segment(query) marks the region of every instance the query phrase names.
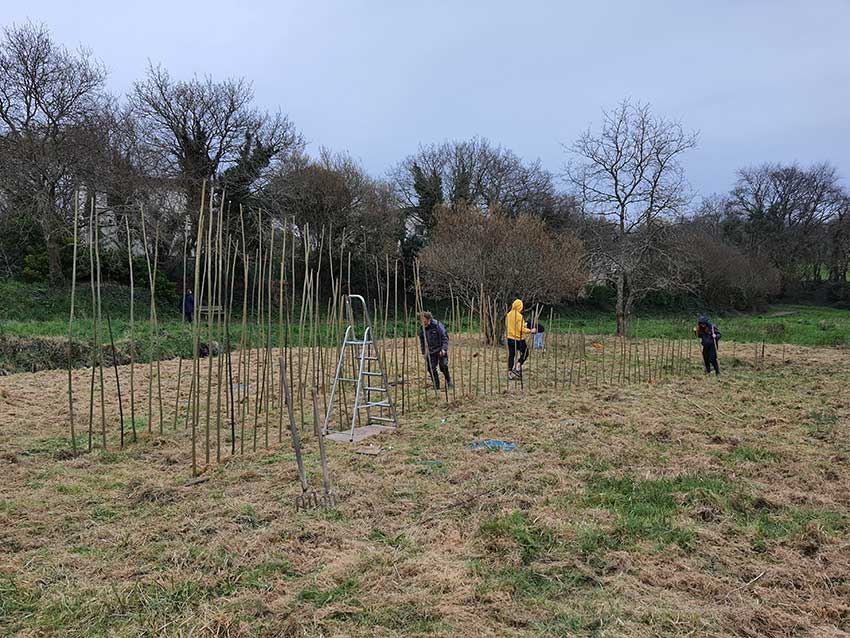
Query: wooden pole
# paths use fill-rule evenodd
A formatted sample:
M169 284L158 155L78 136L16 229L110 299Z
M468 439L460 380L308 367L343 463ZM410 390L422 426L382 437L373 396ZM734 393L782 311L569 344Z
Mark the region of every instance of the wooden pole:
M133 442L137 441L134 381L135 355L134 318L134 276L131 235L129 224L129 215L125 214L124 219L127 238L127 247L130 287L129 347L130 353L129 385L130 411L132 438Z
M97 350L98 354L99 381L100 389L100 406L102 445L103 449L107 450L106 431L105 398L103 364L103 354L100 339L100 335L102 328L102 307L101 284L101 267L99 247L99 213L95 213L95 252L97 276L97 304L98 346ZM92 207L95 207L96 197L92 197Z
M125 428L122 397L118 367L117 357L110 316L107 310L106 316L109 336L110 340L114 373L115 375L118 400L120 423L120 447L122 450L124 446Z
M93 429L94 407L95 382L97 363L97 332L96 309L97 305L96 301L95 268L94 250L95 236L94 205L90 205L89 220L89 255L90 277L91 307L92 336L91 361L91 373L89 411L88 436L87 448L90 453L93 448Z
M184 218L183 233L184 237L182 267L181 319L181 340L185 335L184 329L186 321L185 314L186 316L186 281L188 241L188 234L186 230L186 223ZM173 417L172 429L176 432L181 394L182 371L183 357L182 349L178 354L178 364L177 385L175 403L175 407Z
M235 284L235 277L239 254L239 244L237 240L234 246L232 263L230 261L230 286L228 307L225 317L225 330L227 366L227 377L230 423L231 451L231 456L235 455L236 449L236 421L233 385L231 334L231 324L233 307ZM228 238L228 251L229 253L230 241Z
M72 266L72 277L69 318L68 331L68 392L70 433L72 452L76 456L78 451L77 448L75 428L72 371L73 367L73 331L75 298L78 237L79 199L79 194L77 191L74 195L73 251Z
M191 449L192 475L197 477L197 447L196 436L198 424L198 403L196 399L198 392L200 363L199 362L199 314L196 310L193 314L192 337L193 349L192 387L190 391L190 400L192 407L192 423L191 434L192 444ZM204 203L206 187L206 180L202 184L202 189L197 234L195 246L194 290L194 294L199 294L201 263L201 254L204 220ZM201 297L196 297L199 304Z
M237 397L240 408L240 454L244 454L244 436L245 420L244 407L247 400L247 382L243 383L242 373L243 355L246 349L247 323L249 288L249 276L250 260L246 240L243 209L240 203L240 224L242 241L241 245L243 266L243 285L240 347L237 364L237 378L239 386L237 393Z

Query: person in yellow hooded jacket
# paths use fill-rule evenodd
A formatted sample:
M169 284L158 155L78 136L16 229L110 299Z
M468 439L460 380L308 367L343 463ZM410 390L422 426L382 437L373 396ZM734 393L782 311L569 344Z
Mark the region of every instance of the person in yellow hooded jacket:
M522 372L522 366L528 355L527 345L525 341L525 335L536 333L536 329L527 327L522 315L523 303L521 299L515 299L510 310L506 316L506 328L508 348L508 380L521 378ZM518 352L520 359L515 359Z

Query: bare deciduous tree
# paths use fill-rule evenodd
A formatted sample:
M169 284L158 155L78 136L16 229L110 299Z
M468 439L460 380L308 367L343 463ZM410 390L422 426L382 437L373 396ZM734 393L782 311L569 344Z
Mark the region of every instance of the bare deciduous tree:
M512 217L498 211L487 214L472 206L457 205L439 207L432 241L420 255L427 291L437 299L447 299L451 293L463 300L468 306L477 302L482 291L494 302L504 308L517 296L529 303L556 303L576 296L587 279L583 263L583 248L581 242L568 233L553 235L540 217L528 213Z
M567 176L575 187L585 213L605 222L594 226L597 236L588 248L596 263L615 286L617 295L616 312L618 334L627 334L629 320L634 304L651 291L671 284L670 273L676 271L676 255L667 251L668 239L669 218L681 210L688 201L686 184L679 157L696 144L696 135L684 131L680 124L653 116L649 106L623 101L613 112L605 112L600 132L587 131L570 147L577 159L568 165Z
M745 223L750 252L765 256L781 271L786 282L803 279L820 280L823 265L831 260L827 252L830 241L824 241L824 231L827 226L840 218L847 196L842 189L836 169L828 164L819 164L806 169L793 165L765 165L738 171L738 180L731 194L731 215L740 215Z
M303 146L303 141L290 120L284 115L261 112L253 106L253 88L245 79L228 79L218 83L210 78L174 81L163 68L150 66L145 80L135 84L130 101L144 131L146 139L159 161L159 167L163 174L178 180L186 198L186 207L190 214L197 210L202 183L241 161L245 164L262 155L264 168L269 168L276 159ZM256 166L251 175L255 180L260 175Z
M19 216L29 215L39 226L46 246L51 280L55 282L62 279L60 248L64 237L68 234L73 212L72 198L80 180L82 169L90 159L91 130L108 100L104 92L105 70L86 50L70 52L54 43L46 27L27 24L6 29L0 49L0 186L7 201Z
M495 146L481 137L466 141L459 141L423 146L414 154L402 161L393 171L392 178L401 200L407 207L415 222L430 228L434 223L433 207L445 202L453 204L467 203L485 211L499 209L503 214L514 215L533 213L546 218L554 214L559 204L551 173L542 168L539 161L524 162L513 152L500 146Z

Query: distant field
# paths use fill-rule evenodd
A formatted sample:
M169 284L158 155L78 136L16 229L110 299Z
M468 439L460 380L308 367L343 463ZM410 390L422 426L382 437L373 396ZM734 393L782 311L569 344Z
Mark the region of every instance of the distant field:
M68 328L69 293L43 286L0 281L0 368L9 371L29 371L67 366L67 356L64 351ZM753 342L780 343L810 346L850 346L850 312L826 307L794 305L777 305L757 314L726 313L711 318L720 325L725 340L741 343ZM160 359L192 356L191 326L182 321L177 300L167 299L158 301L157 354ZM540 320L549 332L596 334L614 334L616 328L613 313L575 308L563 308L555 317L554 325L549 324L549 309L543 309ZM694 314L662 314L637 311L631 325L631 336L639 338L689 338L696 319ZM104 319L110 317L119 360L128 361L130 335L129 324L129 288L109 285L102 289ZM146 289L137 289L135 297L135 327L136 361L148 361L153 351L149 317L149 302ZM78 290L75 309L74 340L84 346L90 342L92 331L90 289L82 285ZM406 328L411 335L416 325L412 318L407 327L401 320L386 327L386 335L403 335ZM298 310L293 310L294 323L286 330L287 338L297 345L301 339L298 321ZM248 323L246 341L260 345L259 328L254 320ZM231 344L238 347L241 337L241 317L237 317L231 328ZM333 345L337 338L320 324L316 338L328 345ZM460 327L451 323L451 317L436 314L455 334ZM83 347L75 361L75 365L86 365L88 355ZM272 345L278 346L277 318L273 324ZM463 331L478 330L477 321L470 325L464 322ZM225 341L214 332L213 342ZM206 342L206 326L201 337ZM104 339L109 338L104 325ZM311 337L305 329L305 340Z
M745 342L783 343L810 346L850 346L850 311L818 306L776 304L759 313L723 313L719 315L710 315L711 320L717 324L726 339ZM680 338L690 334L698 318L697 314L660 316L651 314L647 315L637 312L630 329L631 335L640 338ZM617 328L614 317L606 313L576 313L574 318L563 318L557 322L556 329L594 334L613 334ZM548 313L544 313L540 320L545 323Z

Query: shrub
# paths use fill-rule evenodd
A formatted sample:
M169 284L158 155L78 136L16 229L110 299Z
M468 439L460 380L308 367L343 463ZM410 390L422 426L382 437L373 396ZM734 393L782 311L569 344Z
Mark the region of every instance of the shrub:
M587 279L583 264L584 249L581 242L571 234L551 234L540 217L528 213L512 217L497 211L484 211L465 205L439 208L431 243L421 252L420 259L423 268L425 289L436 299L448 299L450 291L468 302L478 299L481 290L494 301L504 305L520 296L529 306L532 302L553 303L577 296Z

